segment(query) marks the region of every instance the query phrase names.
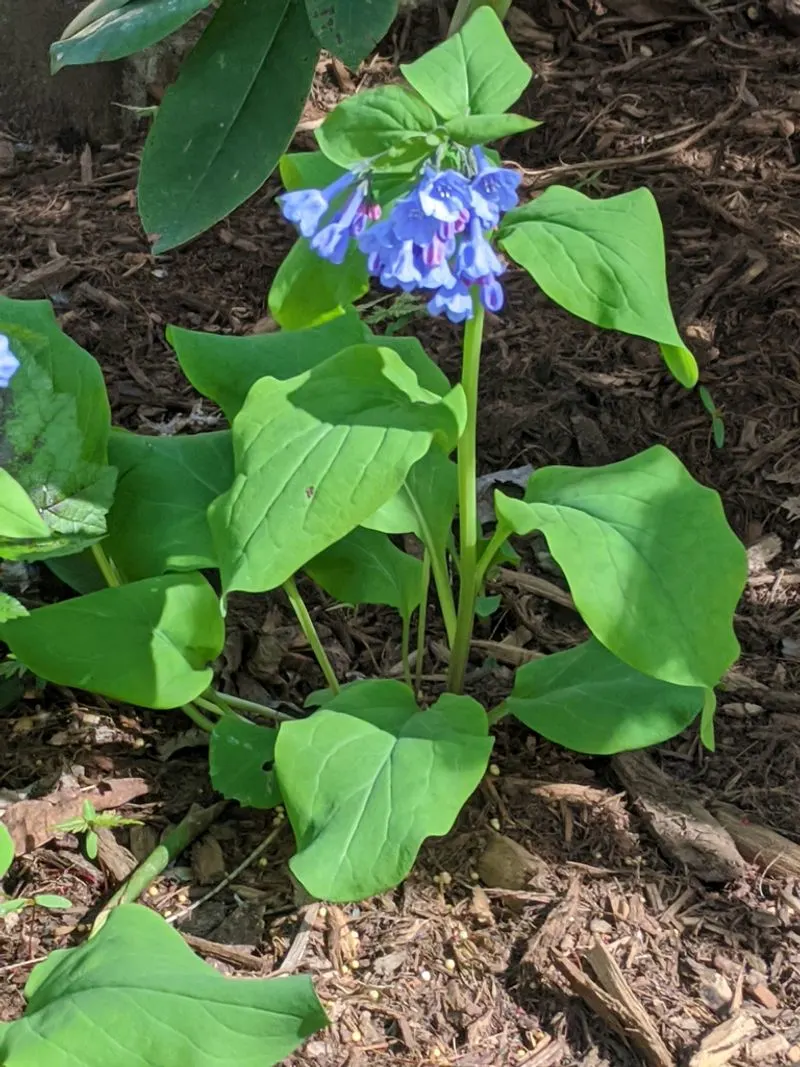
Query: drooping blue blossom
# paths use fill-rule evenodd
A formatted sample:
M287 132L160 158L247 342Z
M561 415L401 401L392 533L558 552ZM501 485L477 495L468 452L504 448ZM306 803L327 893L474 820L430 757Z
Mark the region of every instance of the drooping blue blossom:
M462 322L474 315L473 290L488 311L500 311L505 299L500 279L506 268L490 240L503 214L517 204L520 176L516 172L493 166L479 147L461 154L463 170L438 167L427 161L413 187L395 201L386 219L370 194L370 181L365 170L343 176L324 190L302 190L280 199L284 215L297 226L319 256L337 264L342 263L353 239L366 257L368 272L387 288L430 293L428 308L431 315L445 314L452 322ZM343 194L357 182L356 188L343 204Z
M7 388L20 365L19 361L14 355L11 350L9 340L5 335L0 334L0 388Z

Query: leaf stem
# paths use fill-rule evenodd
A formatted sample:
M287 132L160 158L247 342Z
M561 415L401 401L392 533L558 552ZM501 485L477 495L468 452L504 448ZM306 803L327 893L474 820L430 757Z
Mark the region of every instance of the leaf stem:
M416 651L415 678L414 688L416 693L420 693L424 660L428 601L430 588L431 566L431 552L426 547L423 557L423 572L421 597L418 612L418 617Z
M458 445L459 534L459 563L460 585L455 637L452 643L448 683L448 691L455 693L462 692L474 621L474 612L477 589L477 549L479 534L476 488L477 468L477 449L476 438L479 372L484 320L484 312L476 287L472 287L473 317L466 322L463 345L462 384L466 397L467 416L465 428Z
M192 702L182 705L183 712L200 728L206 732L210 733L214 730L214 725Z
M335 673L319 637L307 608L299 592L294 578L292 577L285 582L283 587L291 604L303 632L315 656L330 689L335 693L339 693L339 684Z
M448 31L448 38L460 31L477 8L481 6L488 6L492 8L500 19L504 19L511 5L512 0L458 0Z
M455 639L457 621L456 610L447 564L447 560L445 556L435 551L430 553L430 564L444 624L448 640L448 644L452 645Z
M488 712L487 717L489 725L492 726L510 714L509 710L505 704L506 703L502 703Z
M401 643L401 654L404 680L408 687L413 689L413 681L409 655L410 651L411 619L410 615L403 615L402 620Z
M97 566L100 571L103 578L108 586L113 588L118 587L123 584L121 578L113 561L109 558L100 544L96 543L91 546L91 552Z
M292 716L255 702L233 695L210 690L214 694L214 698L226 704L232 709L251 712L251 713L277 722L290 721L295 721Z
M480 589L486 577L486 575L497 553L510 536L511 531L501 523L499 522L492 537L481 556L477 564L476 581L476 588Z

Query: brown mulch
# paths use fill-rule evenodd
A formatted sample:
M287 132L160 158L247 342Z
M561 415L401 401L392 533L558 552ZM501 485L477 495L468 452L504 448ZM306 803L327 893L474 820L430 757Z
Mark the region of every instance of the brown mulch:
M800 844L800 544L800 136L800 47L752 4L718 8L711 22L696 10L648 27L575 4L523 3L517 44L536 72L523 108L546 124L505 146L532 191L556 181L606 196L644 184L654 192L664 217L673 305L725 424L726 446L717 450L700 399L669 380L652 345L586 327L547 302L519 272L509 277L508 308L488 325L482 388L481 461L486 471L528 463L604 464L661 441L681 455L696 477L720 490L733 525L753 552L750 581L736 621L744 655L720 696L717 753L702 751L693 731L653 753L657 765L708 807L735 805L746 819ZM723 1063L697 1055L702 1041L723 1023L734 1031L728 1061L735 1065L800 1061L800 872L756 849L741 879L710 885L656 847L644 809L624 792L610 760L578 757L508 724L498 731L495 766L448 838L427 844L411 877L392 894L343 908L305 904L285 876L290 834L179 927L227 974L268 974L283 963L314 976L334 1024L290 1061L308 1067L457 1064L463 1067ZM239 335L264 326L264 294L292 236L276 219L274 180L228 220L184 249L153 259L135 214L136 145L94 150L80 160L41 151L22 155L0 186L0 292L52 298L65 329L97 357L105 370L117 422L143 433L213 427L218 414L184 383L163 337L166 323ZM121 811L144 819L154 835L211 796L202 750L181 723L56 692L32 695L7 717L0 767L0 803L34 783L34 796L116 777L142 777L151 791ZM83 935L80 926L114 887L113 877L82 861L74 838L64 835L24 857L15 868L18 892L63 892L75 906L55 919L35 912L12 918L0 936L0 1019L18 1015L30 961ZM252 695L291 700L318 683L312 661L278 600L251 597L234 611L224 670ZM473 684L500 693L519 649L556 650L573 642L577 627L570 609L538 594L503 587L504 606L478 636L496 644L488 665L474 658ZM160 879L149 903L169 916L208 893L209 864L232 870L260 843L274 816L229 808L198 849ZM342 672L390 672L400 656L389 615L369 608L349 616L315 605L325 641ZM324 63L305 123L309 128L342 92L392 76L394 59L423 50L441 29L435 10L402 20L379 54L357 77ZM415 317L407 326L449 373L458 366L458 332L446 323ZM529 549L524 569L552 582L545 560ZM133 834L116 835L135 851Z

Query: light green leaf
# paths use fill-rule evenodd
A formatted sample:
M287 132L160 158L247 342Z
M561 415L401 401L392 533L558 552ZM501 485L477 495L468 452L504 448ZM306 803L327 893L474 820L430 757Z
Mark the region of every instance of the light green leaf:
M213 673L209 665L223 649L224 629L218 601L210 585L198 574L181 574L144 580L36 609L25 617L4 622L0 635L19 660L38 676L60 685L83 689L115 699L151 708L164 709L178 707L194 699L209 686Z
M153 252L160 253L189 240L221 219L255 192L270 175L293 135L312 80L318 52L302 0L271 0L267 3L250 0L224 0L201 39L183 63L177 80L166 92L146 142L142 158L138 192L141 217L146 231L155 237Z
M340 58L351 67L357 66L371 51L388 30L397 12L398 0L373 0L367 3L362 0L306 0L306 6L311 26L321 46Z
M311 188L324 188L345 174L345 170L328 159L322 151L313 151L283 154L279 162L279 170L281 181L287 191Z
M6 1067L43 1067L42 1051L45 1047L47 1067L166 1067L269 1067L283 1061L302 1041L327 1022L309 978L299 976L251 980L226 978L191 952L180 935L151 910L134 904L114 908L99 933L76 948L56 951L34 969L26 987L27 1009L22 1019L0 1026L0 1061Z
M708 751L714 752L716 748L714 722L717 702L715 693L713 689L706 689L701 713L700 730L700 734L701 742Z
M4 824L0 821L0 880L2 880L8 872L12 864L15 857L14 843L9 833Z
M51 910L67 910L72 907L72 901L65 897L52 894L40 894L33 897L33 901L35 905Z
M532 661L517 670L512 693L506 702L507 709L529 727L549 740L578 752L605 755L654 745L678 734L697 717L703 704L704 690L697 687L671 685L640 673L618 659L593 638L577 647Z
M521 535L541 530L553 556L565 574L578 610L598 640L627 664L650 676L679 685L713 687L737 657L739 649L732 627L733 613L747 578L746 551L728 526L718 493L697 483L676 456L660 445L621 462L594 468L550 467L534 472L522 501L495 492L495 507L501 523Z
M658 343L669 368L679 381L688 387L695 383L697 370L694 358L682 342L671 311L667 286L663 231L656 202L649 190L641 188L603 200L594 200L573 189L553 185L531 203L509 212L504 218L499 237L500 246L525 269L550 298L575 315L601 327L647 338Z
M400 66L406 79L430 106L445 120L472 115L493 115L504 112L519 98L531 79L532 71L518 54L509 40L499 18L489 7L483 6L474 13L462 30L412 63Z
M113 0L112 10L101 13L87 24L52 44L50 48L51 70L52 75L67 65L85 64L119 59L149 47L175 31L209 4L210 0L127 0L121 4L117 0Z
M353 309L349 307L346 312L317 327L294 331L281 331L245 337L224 336L188 330L173 326L167 327L167 340L174 350L184 373L196 390L216 403L231 423L242 407L251 386L265 376L285 380L310 369L344 348L369 339L370 334Z
M457 387L443 399L419 385L415 374L389 349L359 344L341 352L303 374L282 383L267 377L256 382L233 425L236 478L230 491L212 504L209 515L225 590L266 591L282 584L305 564L354 529L400 488L411 466L437 442L450 449L463 426L463 392Z
M466 145L480 145L527 131L538 127L542 123L520 115L499 113L501 114L461 116L449 120L445 125L445 130L450 138L459 143Z
M343 99L329 115L316 133L318 143L325 155L340 167L347 168L395 148L401 148L411 138L420 138L436 130L438 123L435 115L428 105L415 94L400 85L386 85L375 89L369 89Z
M102 538L106 530L105 515L113 496L116 472L105 464L110 421L108 405L100 369L91 357L63 335L53 323L49 305L37 303L32 309L20 308L21 302L0 299L0 313L9 317L0 323L0 332L8 337L21 364L4 395L5 416L0 441L2 466L27 494L46 527L46 534L24 540L0 537L0 556L10 559L37 559L74 553ZM29 321L40 321L46 332L34 334L26 327Z
M16 539L49 537L50 531L33 502L21 485L17 482L5 468L0 467L0 538Z
M413 466L399 492L365 521L364 526L391 534L414 533L426 546L432 554L444 557L447 549L456 508L458 493L456 465L437 449L431 451Z
M0 901L0 917L19 912L30 906L31 902L30 898L16 898L7 900ZM2 1036L2 1028L4 1024L0 1024L0 1039ZM5 1062L3 1067L6 1067Z
M207 508L214 499L229 488L233 480L233 451L230 431L171 437L147 437L116 430L110 437L109 455L120 474L115 499L108 517L108 537L104 547L128 582L169 572L216 568L216 557L207 518Z
M345 688L306 720L282 724L276 746L276 773L299 849L289 865L307 891L318 898L336 901L359 900L397 885L409 873L424 838L449 832L460 809L483 777L493 743L487 735L487 717L480 705L469 697L445 694L431 708L420 712L409 689L397 681L360 682Z
M28 610L15 598L5 593L0 592L0 623L5 622L11 619L23 617L29 614Z
M312 250L307 240L299 238L281 264L273 280L268 297L269 310L276 322L286 330L297 330L318 325L341 314L368 291L369 283L365 257L353 244L341 265L336 265L320 257Z
M244 806L260 809L272 808L281 802L281 798L272 768L266 769L266 765L273 762L277 729L258 725L234 715L226 715L216 723L210 739L209 763L212 783L215 789L227 799L235 800Z
M346 604L357 605L362 603L387 605L396 609L405 620L409 619L420 603L422 588L422 564L419 560L396 547L387 536L369 529L357 528L308 563L305 568L310 577L335 599Z

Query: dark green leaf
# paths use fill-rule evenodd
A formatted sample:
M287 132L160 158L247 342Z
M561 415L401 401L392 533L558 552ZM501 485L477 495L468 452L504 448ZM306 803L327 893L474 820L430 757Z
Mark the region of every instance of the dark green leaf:
M677 457L660 445L621 462L594 468L550 467L534 472L523 500L515 500L497 491L494 504L501 523L520 534L542 531L553 556L565 574L577 607L591 631L613 654L643 673L677 685L714 687L740 651L732 628L733 614L747 577L746 552L727 524L718 493L697 484Z
M372 0L366 3L362 0L306 0L306 6L311 26L321 46L343 60L349 66L354 67L368 55L388 30L397 12L398 0Z
M111 1063L118 1067L271 1067L283 1061L302 1041L327 1022L309 978L299 976L251 980L227 978L192 953L179 934L151 910L134 904L114 908L99 933L76 948L56 951L34 969L25 990L28 1005L22 1019L0 1025L0 1061L6 1067L43 1067L42 1048L47 1047L46 1067L105 1067Z
M81 594L96 592L106 588L107 584L105 579L98 566L90 548L70 556L56 557L47 560L46 565L58 579L77 592Z
M516 671L513 691L505 704L512 714L548 740L579 752L605 755L654 745L678 734L696 718L703 706L704 689L696 687L671 685L640 673L615 657L596 640L591 639L577 647L532 661Z
M51 73L55 73L65 66L120 59L146 48L171 34L209 4L210 0L127 0L121 6L114 0L114 9L101 15L82 28L52 44L50 49Z
M246 403L233 423L236 478L230 491L212 504L209 514L225 590L264 591L280 586L294 573L365 520L399 489L412 465L437 441L450 449L463 426L463 392L458 387L443 399L420 386L416 376L391 349L359 344L341 352L303 374L284 382L264 377L251 387Z
M13 862L15 855L14 843L9 833L4 824L0 821L0 880L2 880L8 872Z
M175 708L192 700L208 688L213 674L209 665L223 649L224 629L217 598L209 584L197 573L148 579L37 609L25 617L5 622L0 630L2 639L28 668L41 677L56 684L84 689L115 699L152 708Z
M667 288L663 231L656 202L649 190L641 188L603 200L595 200L574 189L552 186L530 203L505 215L499 239L502 248L529 273L547 295L570 312L598 326L648 338L658 343L668 368L682 384L690 388L697 381L697 367L693 356L684 346L673 319Z
M319 898L340 901L359 900L397 885L409 873L424 838L448 833L461 807L483 777L492 747L485 711L470 697L445 694L431 708L420 712L409 689L397 681L371 681L349 685L306 720L282 724L276 745L276 771L289 818L297 840L298 849L289 866L308 892Z
M104 547L127 581L159 575L168 571L189 571L216 567L216 559L207 518L207 508L214 499L229 488L233 480L233 451L230 431L171 437L145 437L123 431L114 431L109 442L109 456L119 472L117 492L108 519L108 538Z
M273 770L265 767L273 762L277 729L258 725L233 715L227 715L217 722L211 735L209 758L211 780L215 789L227 799L235 800L247 807L266 809L276 806L281 800Z
M316 132L317 141L327 157L341 167L347 168L395 148L402 148L411 137L417 139L436 130L438 123L435 115L425 102L402 86L388 85L365 91L343 99Z
M271 286L268 298L269 310L276 322L286 330L297 330L318 325L343 313L345 309L369 290L369 284L365 256L353 245L341 265L331 263L313 252L307 240L299 238L281 264Z
M271 0L267 3L250 0L224 0L202 38L184 62L178 78L165 94L144 148L139 184L139 204L144 228L155 237L153 252L159 253L190 240L222 218L255 192L271 173L292 137L312 80L318 50L307 20L303 0Z
M387 605L397 610L404 619L409 619L421 602L423 566L419 560L396 547L386 535L369 529L357 528L308 563L305 569L312 579L338 601L353 605L365 603Z
M498 595L490 596L479 596L476 601L475 614L482 619L488 618L495 613L502 603L502 597Z
M509 40L497 15L488 6L482 6L472 16L462 30L412 63L401 66L401 70L407 80L433 109L446 120L473 115L494 115L504 112L518 99L530 80L533 72L518 54Z
M449 120L445 125L446 133L455 141L465 145L482 145L492 141L518 134L535 128L542 123L520 115L502 114L461 116Z

